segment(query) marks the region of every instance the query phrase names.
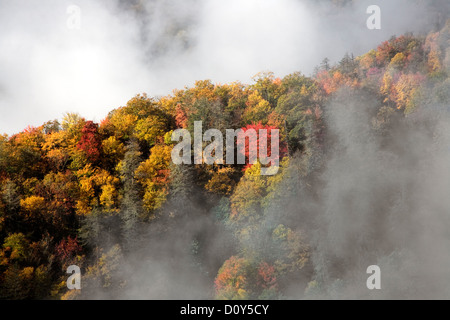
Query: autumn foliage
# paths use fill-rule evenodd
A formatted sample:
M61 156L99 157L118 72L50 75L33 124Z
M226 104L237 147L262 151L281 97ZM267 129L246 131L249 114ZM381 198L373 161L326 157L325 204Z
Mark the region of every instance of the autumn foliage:
M105 297L118 297L130 284L122 267L127 259L157 261L161 257L161 270L169 268L178 276L188 267L197 276L183 281L191 284L199 278L210 286L209 298L226 299L277 299L292 293L290 280L296 281L298 297L303 298L306 288L322 281L313 278L312 258L321 259L320 255L312 256L314 232L318 227L316 217L308 214L309 203L323 188L322 174L326 168L326 161L342 151L331 148L337 138L329 133L327 119L333 107L332 101L342 93L364 93L374 105L368 122L360 124L382 137L402 119L423 114L423 101L434 99L448 107L448 49L445 45L450 33L447 29L423 37L408 34L392 38L360 57L346 56L333 66L326 59L311 77L296 72L281 78L269 72L257 74L251 84L240 83L216 84L209 80L196 81L195 85L159 98L139 94L110 112L100 125L71 112L59 120L50 121L39 127L30 127L12 136L0 135L0 299L37 299L84 298L99 292ZM256 140L235 151L245 157L245 165L220 164L174 165L170 158L174 143L170 138L173 131L182 127L192 132L194 121L202 121L204 129L256 131ZM255 149L258 156L262 144L270 160L272 147L278 148L279 172L273 176L261 176L262 160L249 164L250 150ZM86 287L80 292L68 292L64 282L67 277L64 268L71 264L78 264L86 272ZM272 146L272 130L279 130L280 139ZM259 130L267 130L267 140L263 141ZM176 270L179 255L185 264ZM353 202L351 196L342 203Z
M81 138L77 146L79 150L83 151L86 157L89 162L94 163L98 161L100 157L101 141L98 132L98 124L96 124L91 121L87 121L81 132Z
M243 139L243 137L248 130L253 130L256 134L257 139L253 142L249 137L245 138L245 143L238 152L245 155L246 162L245 163L244 170L248 169L252 165L250 162L250 151L255 149L258 156L267 156L268 160L272 161L277 160L280 162L287 153L287 144L279 139L275 140L275 145L272 145L272 130L280 130L273 126L265 126L260 123L256 124L251 124L241 128L242 132L241 136L238 136L238 139ZM260 131L266 132L266 139L263 140ZM274 150L278 150L278 155L272 155L271 153L272 149ZM261 150L262 154L260 152L260 146L265 152Z

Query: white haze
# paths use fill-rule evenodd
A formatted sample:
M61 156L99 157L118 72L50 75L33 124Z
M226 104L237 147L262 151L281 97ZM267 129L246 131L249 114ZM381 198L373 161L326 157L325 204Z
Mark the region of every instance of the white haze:
M49 120L60 118L66 112L77 112L89 119L100 121L113 109L123 105L135 94L145 92L152 96L168 95L175 89L193 85L195 80L210 79L215 83L238 81L249 83L255 74L262 71L273 71L279 78L297 70L310 75L316 66L327 56L333 62L337 61L346 53L362 54L395 34L421 30L428 20L422 7L415 1L357 1L354 5L339 9L328 2L292 0L231 0L227 1L211 0L147 0L140 14L135 14L128 6L115 1L56 1L2 0L0 6L0 132L11 134L21 131L28 125L38 126ZM382 30L368 30L366 26L366 7L371 4L378 4L382 10ZM67 7L75 4L81 8L81 30L69 30L66 23L68 18Z

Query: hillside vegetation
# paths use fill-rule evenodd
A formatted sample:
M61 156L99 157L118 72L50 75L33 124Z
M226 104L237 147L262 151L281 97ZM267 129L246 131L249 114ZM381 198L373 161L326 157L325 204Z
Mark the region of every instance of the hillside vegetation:
M422 36L407 34L392 38L362 56L347 55L334 66L325 59L311 78L297 72L281 78L269 72L257 74L251 84L238 83L216 84L206 80L158 99L141 93L129 100L127 104L112 111L99 124L69 112L61 121L54 120L11 136L0 136L0 299L166 298L251 299L316 298L362 298L449 297L450 291L439 279L448 275L449 214L450 104L450 21L441 31ZM186 128L193 133L194 121L203 121L203 129L279 128L283 149L278 175L260 176L260 165L174 165L171 160L171 133L178 128ZM366 289L366 268L374 263L381 267L386 286L380 294ZM82 290L67 290L68 265L79 265L82 271Z

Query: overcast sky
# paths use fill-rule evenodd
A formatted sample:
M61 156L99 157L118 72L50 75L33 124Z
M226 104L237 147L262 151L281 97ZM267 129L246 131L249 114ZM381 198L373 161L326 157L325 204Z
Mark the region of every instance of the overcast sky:
M11 134L21 131L28 125L38 126L49 120L60 119L65 112L77 112L89 120L100 121L113 109L122 106L137 93L147 92L151 96L168 95L175 89L193 85L195 80L210 79L216 84L239 80L250 84L252 76L261 71L272 71L280 77L299 70L309 76L325 56L336 62L347 52L359 55L375 47L382 41L408 31L417 32L423 28L427 20L422 7L415 0L377 1L356 1L355 5L338 10L327 1L287 0L147 0L139 14L119 4L118 0L105 1L79 0L70 1L52 0L0 0L0 132ZM368 30L366 8L374 3L381 7L382 30ZM67 21L75 16L67 11L72 4L81 9L80 29L69 29Z

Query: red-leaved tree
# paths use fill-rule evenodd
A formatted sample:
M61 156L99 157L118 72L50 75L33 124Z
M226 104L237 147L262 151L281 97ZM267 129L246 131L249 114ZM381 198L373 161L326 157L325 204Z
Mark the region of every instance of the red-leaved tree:
M86 157L90 162L94 163L98 161L100 157L101 144L101 140L98 131L98 124L88 120L82 130L82 135L80 140L77 145L77 148L85 153Z
M81 254L82 250L82 248L78 241L77 237L73 238L70 237L70 236L62 240L56 245L55 250L56 256L63 266L68 265L74 262L77 255Z
M274 150L279 149L278 155L272 155L272 130L279 129L273 126L263 125L261 123L255 124L250 124L245 127L241 128L244 133L251 129L255 130L257 138L255 142L248 138L246 138L245 145L238 150L239 153L245 153L245 162L244 171L252 166L250 163L250 149L255 148L254 144L256 143L256 147L258 159L260 155L260 146L267 145L267 154L262 156L267 156L268 159L274 160L278 159L280 162L287 153L287 144L279 138L277 141L273 141L277 144L273 146ZM260 141L260 129L266 130L267 134L267 141Z

